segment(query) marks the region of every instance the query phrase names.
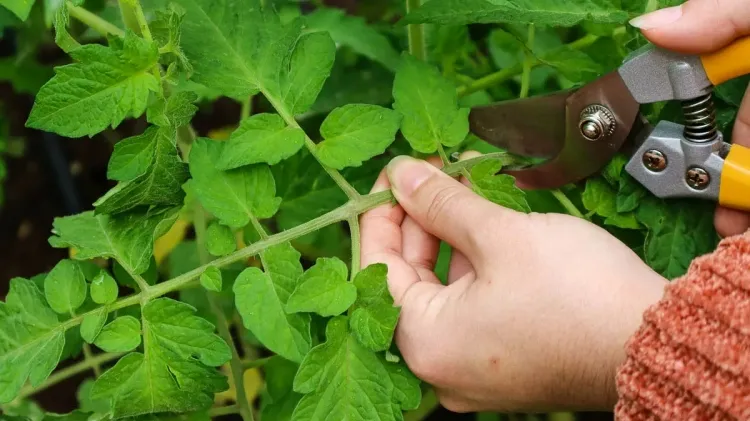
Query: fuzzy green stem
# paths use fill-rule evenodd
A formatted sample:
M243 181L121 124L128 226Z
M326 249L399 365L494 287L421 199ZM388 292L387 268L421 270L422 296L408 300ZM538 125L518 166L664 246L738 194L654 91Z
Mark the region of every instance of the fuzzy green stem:
M483 90L512 79L520 74L524 71L524 65L530 65L531 70L544 63L533 56L528 62L520 63L491 74L477 80L467 85L459 87L457 90L458 96L465 96ZM598 40L600 36L589 34L566 45L566 48L581 49L588 47ZM613 33L617 33L616 29Z
M264 357L266 358L254 359L256 360L243 361L242 365L245 370L249 369L262 367L270 361L272 357Z
M22 389L17 399L24 399L34 394L47 389L69 378L92 369L96 366L105 364L121 357L124 353L108 353L98 355L75 364L55 372L46 379L42 384L35 388L33 388L28 385Z
M415 410L404 413L404 421L421 421L425 419L437 409L439 405L439 401L433 388L429 388L426 392L423 397L419 407Z
M558 190L551 190L550 192L566 210L570 215L574 216L579 218L586 219L582 212L578 209L575 205L562 191Z
M229 346L232 354L230 364L236 395L236 400L238 407L238 411L244 421L253 421L253 417L252 410L247 400L244 382L244 373L241 360L238 354L237 348L230 331L229 324L215 294L209 291L206 295L212 312L216 318L216 325L219 335ZM211 262L211 257L208 253L205 246L206 236L206 223L205 212L202 206L198 204L195 206L194 215L194 226L199 254L200 263L204 266Z
M250 219L251 223L255 229L258 233L261 239L267 239L268 235L264 228L260 222L254 215L250 215Z
M241 108L240 119L241 121L249 117L252 113L252 108L253 96L250 96L241 102Z
M437 150L442 162L444 166L446 166L450 165L450 160L447 155L445 150L441 144L438 144L438 146Z
M425 61L427 58L425 29L423 24L409 24L407 28L408 34L408 42L410 54L421 61ZM406 10L408 14L421 6L422 0L406 0Z
M208 414L210 418L223 416L236 414L240 413L240 407L237 405L232 405L230 406L226 406L213 408L209 410Z
M348 224L350 229L351 243L351 280L353 281L357 274L361 269L361 239L359 215L351 215L348 220Z
M123 13L129 12L134 18L135 22L126 21L126 24L131 23L127 26L135 32L140 34L144 39L150 42L153 41L153 38L139 0L120 0L120 7ZM137 27L133 26L137 24Z
M119 28L96 15L81 7L73 5L70 1L67 3L69 15L80 21L102 35L109 35L124 36L125 33Z
M523 65L521 88L520 94L520 98L524 98L528 97L530 89L531 72L533 64L536 60L532 54L535 37L535 24L528 24L527 46L527 50L525 53L525 57Z
M84 361L93 361L92 368L96 377L99 377L101 374L101 367L99 363L94 360L94 356L91 348L89 344L84 342L82 346L84 357Z

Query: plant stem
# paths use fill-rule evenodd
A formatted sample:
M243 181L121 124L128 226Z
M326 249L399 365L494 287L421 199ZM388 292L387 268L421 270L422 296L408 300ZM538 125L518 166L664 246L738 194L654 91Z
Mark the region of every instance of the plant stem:
M219 335L229 346L232 354L230 362L230 366L235 387L235 398L239 409L239 413L244 421L253 421L253 417L252 410L247 400L244 383L244 372L240 358L237 351L236 345L232 337L227 319L218 301L216 294L209 291L206 295L208 301L212 312L216 318L216 325ZM197 204L194 210L194 226L200 263L204 266L210 263L211 257L206 250L205 243L206 224L205 211L201 205Z
M446 166L450 165L450 160L447 155L444 148L443 148L442 144L438 144L438 148L437 149L439 156L440 157L442 161L444 166Z
M84 361L92 361L92 368L96 377L99 377L101 374L101 368L98 362L94 360L94 356L92 352L91 348L89 344L84 342L82 346L84 357Z
M250 219L251 223L255 229L258 233L261 239L267 239L268 235L264 228L260 222L254 215L250 215Z
M114 35L122 37L125 33L119 28L96 15L81 7L73 5L71 2L67 2L68 10L70 15L96 31L102 35Z
M360 230L359 215L351 215L348 220L348 224L350 229L351 239L351 280L353 281L357 274L361 269L361 237Z
M108 353L99 355L93 357L55 372L46 379L42 384L35 388L33 388L28 385L23 388L19 394L18 399L24 399L34 394L42 391L78 374L82 373L91 369L96 365L104 364L120 358L124 353Z
M241 109L240 120L243 120L249 117L252 113L252 108L253 96L250 96L241 102Z
M261 367L263 366L270 361L272 357L265 357L267 358L263 358L247 361L243 361L242 365L245 370L249 369Z
M536 60L531 52L533 50L535 35L535 24L529 24L528 27L527 46L527 50L525 53L525 59L523 64L522 81L521 85L520 98L527 98L530 90L531 69Z
M551 194L557 199L570 215L574 216L579 218L586 219L582 212L578 209L575 205L562 191L558 190L550 190Z
M491 74L477 80L470 84L458 88L457 92L460 97L468 95L507 81L520 74L524 71L524 65L529 64L532 69L544 63L533 57L529 62L520 63ZM591 34L585 36L566 45L565 48L580 49L586 48L595 42L601 37Z
M425 29L423 24L409 24L407 29L408 33L408 41L410 54L421 61L425 61L427 58L425 34ZM406 0L406 10L408 14L421 6L422 0Z
M439 404L439 401L433 388L430 388L424 395L418 409L404 413L404 421L419 421L423 420L436 410Z
M214 408L211 408L208 413L209 417L216 417L228 415L236 414L240 413L240 409L238 405L233 405L229 406L226 406Z
M148 42L153 42L153 38L139 0L119 0L119 2L122 13L135 18L135 22L129 19L124 19L126 24L133 32L138 33ZM160 65L156 64L152 69L152 72L158 81L161 81L161 76Z

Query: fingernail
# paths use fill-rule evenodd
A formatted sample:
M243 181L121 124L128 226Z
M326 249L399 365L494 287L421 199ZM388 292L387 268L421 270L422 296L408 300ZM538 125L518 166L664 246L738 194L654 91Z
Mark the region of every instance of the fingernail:
M675 22L681 18L683 14L683 9L681 5L662 9L643 15L631 20L629 23L633 26L640 29L645 30L653 29L671 24Z
M431 165L426 162L422 161L406 156L398 156L391 161L387 167L388 176L393 187L397 192L403 195L410 195L432 175L433 171Z

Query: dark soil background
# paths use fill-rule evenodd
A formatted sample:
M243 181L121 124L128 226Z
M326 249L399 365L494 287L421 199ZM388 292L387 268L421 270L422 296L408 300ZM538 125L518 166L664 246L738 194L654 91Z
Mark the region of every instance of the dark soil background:
M21 158L7 158L8 176L5 182L5 202L0 208L0 297L5 297L10 279L14 277L30 277L49 270L61 259L67 257L66 251L49 247L48 240L54 217L75 214L92 208L91 204L114 185L106 179L107 164L114 144L117 140L142 132L145 127L145 119L125 122L115 131L108 131L93 138L67 139L25 128L24 124L33 103L33 97L15 93L9 84L0 84L0 101L4 106L6 117L9 121L12 136L24 138L26 150ZM65 413L77 408L76 391L79 383L90 374L84 373L36 395L35 399L47 411ZM220 100L209 107L200 110L193 123L199 135L206 135L209 130L236 123L240 113L239 106L231 101ZM441 408L430 417L430 421L448 420L455 421L476 419L476 414L455 414ZM39 60L49 63L65 62L64 54L53 46L40 53ZM583 421L603 421L612 419L611 414L584 414L578 418ZM327 4L354 10L356 0L328 0ZM0 56L12 56L12 48L6 36L0 43ZM72 363L68 361L60 364L59 369Z

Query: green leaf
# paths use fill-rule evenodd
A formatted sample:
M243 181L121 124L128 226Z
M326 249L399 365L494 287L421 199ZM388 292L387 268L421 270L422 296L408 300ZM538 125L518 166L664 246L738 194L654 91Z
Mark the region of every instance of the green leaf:
M431 0L406 17L403 23L432 23L444 25L479 23L506 23L547 25L561 27L570 27L585 21L600 23L624 23L630 18L629 14L616 7L610 2L591 0L578 0L574 2L562 2L555 0Z
M271 402L264 404L262 411L262 421L286 421L290 420L294 409L302 396L293 391L293 383L295 375L298 369L298 365L280 357L276 356L270 359L263 368L266 375L266 387Z
M116 282L110 274L104 270L101 270L97 276L91 281L90 293L93 301L98 304L111 304L117 299L119 290Z
M116 216L96 215L91 211L68 217L56 218L53 223L53 235L49 241L52 246L58 248L73 247L77 249L76 259L85 260L97 257L114 258L127 270L136 274L144 273L149 267L153 252L153 241L168 231L177 218L179 208L157 208L145 212L133 211Z
M299 253L288 243L272 247L260 254L266 271L253 267L246 269L239 275L234 284L235 302L244 324L264 346L278 355L295 362L300 362L311 348L310 319L309 314L287 314L284 309L303 272Z
M159 98L150 105L147 109L147 120L151 123L163 127L171 127L176 129L189 124L198 109L195 103L198 99L198 95L191 91L174 92L168 99Z
M271 7L261 7L259 0L235 1L218 4L210 0L178 0L179 4L185 8L186 14L182 29L182 46L195 71L192 80L217 90L227 96L240 100L261 91L281 114L290 116L306 112L313 104L331 70L335 55L335 44L328 33L319 32L302 34L303 19L299 18L283 24Z
M333 110L324 121L320 129L321 134L325 140L316 146L318 158L327 166L340 170L346 167L359 166L365 161L383 153L393 142L401 124L401 116L395 111L374 105L350 104Z
M71 315L82 305L86 298L87 292L87 285L83 273L78 265L71 260L65 259L59 262L50 272L46 277L44 283L45 296L51 308L59 314Z
M195 309L188 305L168 298L160 298L149 302L143 309L144 353L129 353L113 367L98 378L91 392L91 399L108 399L111 403L114 419L145 414L165 412L181 413L207 409L212 405L214 394L228 389L227 379L213 368L225 363L232 357L228 345L214 333L214 325L194 315Z
M94 342L104 326L108 317L108 311L106 307L102 307L93 313L85 316L80 326L80 334L83 340L90 344Z
M358 296L353 308L352 316L350 320L350 327L354 335L362 345L373 351L384 351L390 348L398 319L400 314L400 308L396 307L387 287L387 266L383 264L373 264L359 272L354 280Z
M219 169L226 170L233 169L252 164L263 163L274 165L298 152L305 144L305 133L300 128L287 126L281 117L275 114L256 114L241 121L239 126L231 135L223 149L219 160L216 165Z
M685 274L692 261L697 257L708 253L714 250L718 241L713 222L714 204L697 200L679 200L665 201L650 197L637 209L637 219L650 230L646 238L644 254L647 264L663 276L669 279L674 279Z
M230 228L226 226L214 221L208 227L206 231L206 247L209 253L215 256L224 256L229 254L236 250L237 243L234 234Z
M65 342L64 330L60 327L57 315L48 305L43 294L32 281L20 278L15 278L10 280L10 287L5 303L0 302L0 365L0 403L9 403L17 396L21 388L28 380L32 387L37 387L49 376L59 362Z
M20 19L24 21L27 19L36 0L0 0L0 5L6 8L12 12Z
M157 10L155 13L155 19L148 24L155 41L159 44L162 57L162 63L168 66L167 75L168 80L174 81L179 73L188 78L192 75L193 69L191 64L181 48L181 27L184 16L184 10L171 2L166 10Z
M471 170L471 176L472 188L476 193L498 205L517 211L527 213L532 211L526 199L526 193L516 186L514 177L506 174L502 174L496 175L502 167L501 162L494 160L488 160L475 165Z
M183 204L185 194L181 186L188 178L188 168L179 157L176 146L176 130L172 128L160 128L152 125L142 135L127 139L118 144L119 148L114 151L108 174L121 182L94 203L97 213L115 214L125 212L140 206L174 206Z
M68 2L64 1L60 6L54 15L53 20L55 32L55 42L64 52L69 53L81 47L80 43L67 32L70 21L68 9ZM75 5L80 5L81 0L72 2Z
M303 312L316 313L324 317L328 317L338 315L346 311L354 302L357 296L357 290L354 284L348 282L348 269L344 262L336 258L319 258L314 266L307 270L301 277L296 288L292 293L286 304L286 313L298 313Z
M79 403L79 407L81 411L88 412L106 413L109 412L110 408L107 401L93 400L90 395L95 382L94 380L89 378L83 381L79 387L76 396Z
M106 352L126 352L131 351L138 347L141 343L141 326L139 321L135 318L131 316L121 316L112 321L103 328L94 342L95 345Z
M589 178L586 183L586 187L582 195L583 205L587 210L605 218L604 225L610 225L625 229L642 229L636 218L634 213L619 213L616 206L617 194L613 188L602 178Z
M56 75L40 89L27 122L27 127L56 133L68 137L92 136L109 127L115 128L127 117L139 117L145 111L150 91L159 91L158 81L150 71L156 63L158 55L156 44L147 42L129 31L122 41L112 42L109 47L92 44L86 45L69 52L76 63L55 68Z
M400 56L386 36L380 33L366 22L364 18L357 16L347 15L342 9L319 7L306 16L307 29L315 31L327 31L336 43L347 46L358 53L381 64L390 70L395 72L400 60Z
M290 71L281 80L281 99L286 106L285 112L295 115L302 114L310 109L314 103L332 69L336 51L335 44L328 33L317 32L304 35L298 40L291 56Z
M616 203L617 211L621 213L630 212L636 210L643 199L648 196L648 191L639 183L629 175L625 174L619 181L619 190L617 194Z
M13 57L0 59L0 80L9 82L13 87L14 91L21 94L36 95L40 89L54 74L51 68L37 63L31 60L26 60L20 63Z
M339 316L329 320L326 331L326 341L312 349L302 362L294 382L294 391L305 394L296 407L292 419L296 421L317 420L326 418L335 419L346 419L354 421L394 421L402 419L402 401L409 399L415 393L410 386L405 392L400 388L406 385L401 382L395 386L388 368L389 363L361 345L347 330L348 322L346 316Z
M393 107L403 115L401 131L414 149L423 153L434 153L441 144L451 148L462 142L469 133L468 108L458 109L456 87L441 75L436 68L408 55L403 58L395 78L393 93L395 101Z
M222 152L223 143L205 138L198 138L193 145L190 154L190 171L193 177L193 186L196 194L202 205L219 219L223 224L233 228L243 227L249 223L251 216L261 219L272 217L278 209L281 199L276 197L276 188L272 173L267 165L260 164L227 171L222 171L214 167Z
M557 71L571 82L576 83L581 83L590 81L601 75L604 69L591 57L582 51L567 47L564 47L545 54L541 59L543 63L556 69Z
M217 292L221 292L222 288L222 276L221 272L218 267L213 266L209 266L200 276L200 282L203 287L207 290Z

